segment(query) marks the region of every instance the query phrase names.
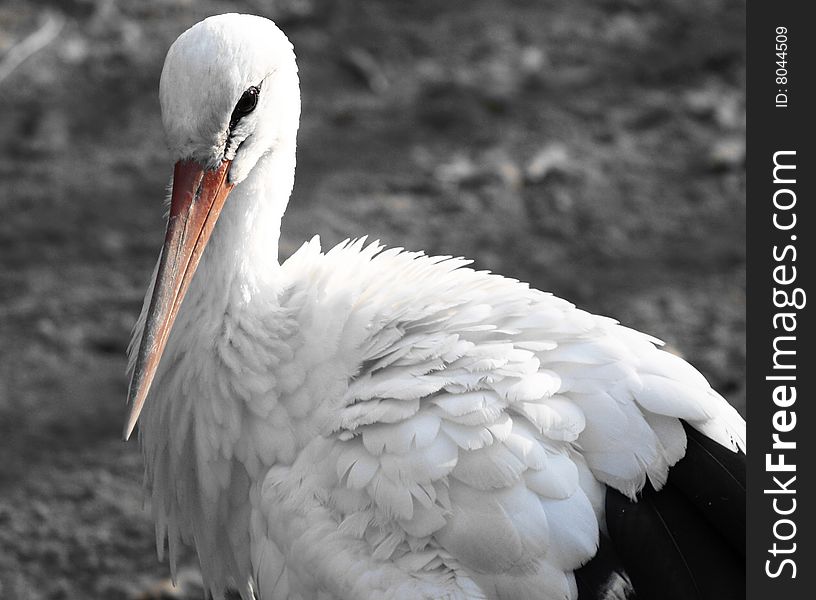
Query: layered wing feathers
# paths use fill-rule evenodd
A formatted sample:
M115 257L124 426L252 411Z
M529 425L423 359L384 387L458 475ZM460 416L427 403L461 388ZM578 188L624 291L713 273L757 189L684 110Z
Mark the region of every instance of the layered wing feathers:
M321 410L323 433L336 440L329 456L328 502L346 533L369 542L374 559L404 565L409 572L417 561L452 559L465 568L488 597L575 597L574 571L594 555L603 521L603 482L633 499L648 479L657 489L666 481L668 469L684 455L686 439L679 417L729 449L745 449L744 422L691 365L657 348L657 341L513 280L467 269L463 260L390 250L360 241L342 244L323 255L315 241L306 245L284 264L304 329L301 364L306 366L340 356L352 379L341 398L327 398Z

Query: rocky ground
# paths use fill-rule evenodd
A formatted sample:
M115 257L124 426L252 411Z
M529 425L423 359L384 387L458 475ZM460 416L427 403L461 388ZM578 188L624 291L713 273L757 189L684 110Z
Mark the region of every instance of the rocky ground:
M140 493L141 459L136 445L119 442L126 390L124 349L163 235L161 203L171 168L162 137L156 92L164 52L176 35L204 16L230 9L269 15L288 31L300 59L304 102L297 185L284 224L282 255L288 255L306 238L318 232L326 245L366 233L390 245L472 257L477 266L519 278L662 338L691 361L743 412L745 407L744 1L738 0L604 0L582 3L548 0L400 1L243 1L7 0L0 9L0 598L197 598L195 562L189 556L182 589L172 590L165 581L167 566L156 561L151 523Z

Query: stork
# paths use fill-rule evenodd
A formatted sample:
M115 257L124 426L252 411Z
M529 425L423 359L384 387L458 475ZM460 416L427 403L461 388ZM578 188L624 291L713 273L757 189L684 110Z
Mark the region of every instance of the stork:
M582 598L623 597L634 589L642 597L739 597L738 547L744 532L744 490L738 457L745 451L745 422L685 360L659 349L659 341L517 281L468 268L466 260L391 249L361 240L344 242L324 253L315 237L280 264L277 258L281 219L293 186L301 98L293 46L272 21L252 15L225 14L205 19L182 34L169 49L159 83L162 119L174 167L166 238L129 349L131 379L125 440L138 422L159 555L168 552L173 572L182 543L195 546L209 593L216 597L233 587L246 599Z

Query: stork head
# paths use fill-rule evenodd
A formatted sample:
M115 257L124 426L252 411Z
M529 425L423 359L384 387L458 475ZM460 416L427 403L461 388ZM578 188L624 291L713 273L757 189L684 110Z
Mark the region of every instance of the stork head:
M296 62L292 45L282 31L271 21L254 15L224 14L205 19L181 34L169 49L160 79L160 98L163 123L169 147L175 161L196 161L206 168L216 168L225 161L231 161L227 175L228 183L236 184L245 178L260 157L284 143L293 143L300 114L300 102Z
M125 440L131 435L147 395L178 310L223 206L234 186L244 180L262 156L281 150L293 150L300 114L299 86L293 47L284 34L269 20L252 15L224 14L205 19L184 32L169 49L160 79L160 97L163 123L169 148L175 163L171 201L166 236L128 395L131 409L124 433Z

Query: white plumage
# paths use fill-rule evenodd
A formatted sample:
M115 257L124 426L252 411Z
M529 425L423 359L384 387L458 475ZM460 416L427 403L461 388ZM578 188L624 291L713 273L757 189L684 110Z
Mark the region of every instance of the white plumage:
M182 35L169 52L161 87L163 117L173 158L213 168L225 163L230 192L199 265L181 306L166 344L142 342L154 289L150 288L131 346L131 369L140 372L144 356L161 355L152 384L135 376L130 398L148 391L139 426L161 555L167 538L173 570L180 540L196 546L207 586L215 596L229 585L260 598L575 598L574 571L594 556L604 520L605 485L634 498L648 479L658 489L687 447L679 417L731 450L745 449L745 422L690 364L659 349L656 340L511 279L469 269L463 259L426 256L359 240L343 243L323 254L316 237L279 266L276 260L280 220L292 187L299 100L294 56L284 35L268 20L244 15L224 15L205 20ZM260 88L257 107L230 126L234 106L251 85Z

